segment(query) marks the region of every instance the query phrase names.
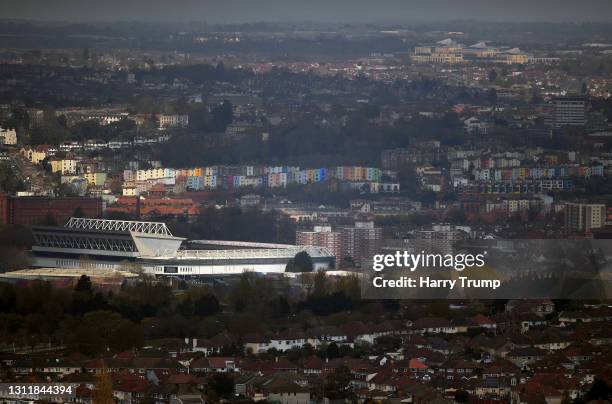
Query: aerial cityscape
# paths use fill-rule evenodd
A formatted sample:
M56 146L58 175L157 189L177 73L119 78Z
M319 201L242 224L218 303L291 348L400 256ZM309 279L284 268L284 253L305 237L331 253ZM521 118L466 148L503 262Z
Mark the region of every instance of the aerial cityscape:
M192 0L177 4L135 1L124 6L111 0L106 9L94 1L0 1L0 262L0 401L8 403L271 403L294 404L371 403L575 404L612 402L612 66L612 4L592 0L578 6L565 1L517 2L514 8L501 1L382 1L380 10L368 1L297 2Z

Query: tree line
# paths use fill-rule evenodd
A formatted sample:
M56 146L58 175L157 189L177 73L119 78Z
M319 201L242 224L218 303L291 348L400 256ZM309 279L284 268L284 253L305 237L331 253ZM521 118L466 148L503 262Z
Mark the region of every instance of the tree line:
M168 283L146 278L122 284L120 290L106 292L92 284L91 279L83 275L72 288L52 286L49 282L37 280L24 284L0 283L0 337L5 349L10 346L34 347L40 343L52 343L70 350L94 356L109 351L113 352L142 347L146 341L163 338L204 337L209 338L220 332L226 331L239 338L254 332L266 332L289 326L290 315L302 313L299 318L303 319L312 315L329 315L357 305L359 297L357 280L347 280L330 287L323 273L312 274L312 284L306 296L301 295L302 291L293 291L284 280L277 283L251 273L246 273L224 286L211 287L182 284L179 289L173 289ZM227 353L240 354L242 350L241 346L227 346Z

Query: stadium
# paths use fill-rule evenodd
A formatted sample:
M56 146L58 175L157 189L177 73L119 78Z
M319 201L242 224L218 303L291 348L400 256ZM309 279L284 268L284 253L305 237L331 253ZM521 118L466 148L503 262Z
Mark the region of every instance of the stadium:
M141 268L144 273L160 276L188 277L237 275L247 271L261 273L284 273L288 262L298 253L304 251L312 258L314 270L325 270L334 268L334 258L331 252L324 248L318 247L263 243L211 240L189 240L173 236L164 222L154 222L77 218L73 217L63 226L33 226L32 266L40 268L80 268L112 270L118 270L130 267Z

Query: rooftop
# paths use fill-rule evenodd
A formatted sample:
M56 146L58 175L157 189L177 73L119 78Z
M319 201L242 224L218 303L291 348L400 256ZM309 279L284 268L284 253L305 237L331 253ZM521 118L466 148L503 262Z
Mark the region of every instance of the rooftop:
M93 219L72 217L65 225L66 228L77 229L99 230L120 231L129 231L139 233L173 236L167 227L165 223L161 222L128 221L124 220Z
M114 277L133 278L139 276L136 274L131 272L118 270L94 268L75 269L69 268L39 268L35 269L26 269L13 271L4 273L0 273L0 279L33 279L50 277L57 278L77 278L85 275L91 278L107 278Z

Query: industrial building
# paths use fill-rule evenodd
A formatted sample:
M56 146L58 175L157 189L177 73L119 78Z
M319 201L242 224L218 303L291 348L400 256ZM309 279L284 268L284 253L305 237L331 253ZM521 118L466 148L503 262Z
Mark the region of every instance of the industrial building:
M30 196L23 197L4 194L0 192L0 224L11 224L26 225L39 224L48 221L52 221L56 223L63 223L78 212L85 216L92 217L102 216L103 206L102 198L80 197L62 197Z
M322 247L300 246L277 244L211 240L198 240L188 241L183 238L173 236L165 223L159 222L129 221L79 218L69 218L65 226L32 226L34 241L32 249L33 266L47 268L90 268L110 269L141 268L144 273L162 276L173 276L184 277L236 275L248 271L262 273L284 273L287 264L299 252L306 251L312 259L314 270L326 270L334 267L334 256L328 249Z

